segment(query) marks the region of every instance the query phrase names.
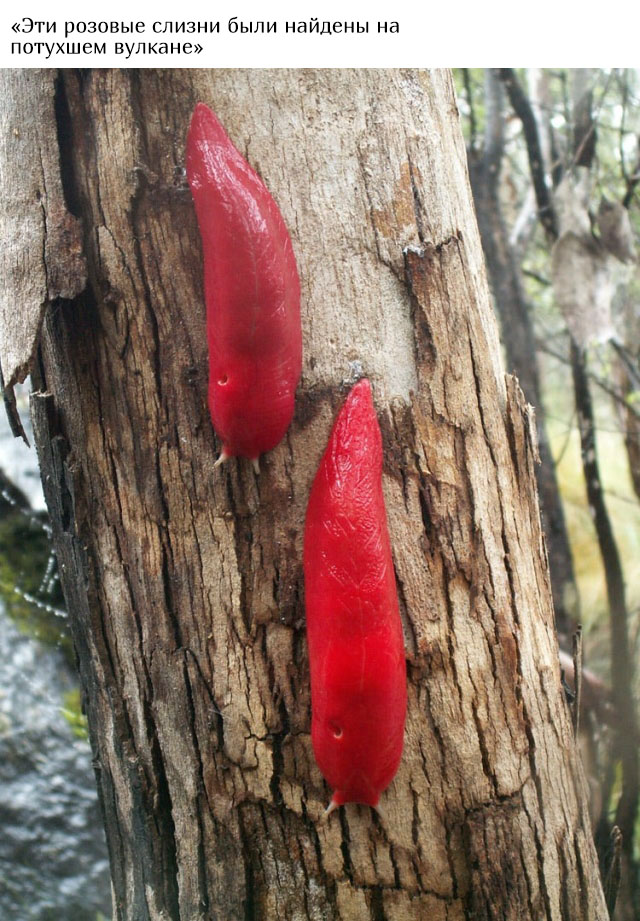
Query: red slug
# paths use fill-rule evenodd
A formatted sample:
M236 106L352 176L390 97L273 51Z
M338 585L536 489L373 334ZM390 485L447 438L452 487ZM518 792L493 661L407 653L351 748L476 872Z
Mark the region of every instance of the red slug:
M186 170L193 197L202 240L209 357L209 405L213 426L224 444L218 463L235 454L256 460L261 453L271 450L282 440L293 416L295 391L301 372L302 352L300 314L300 286L291 240L278 207L260 178L238 151L213 112L200 102L193 113L186 144Z
M382 487L382 442L368 379L353 387L337 418L310 492L304 535L304 564L307 632L311 675L312 743L318 766L334 792L327 812L349 801L377 806L381 792L390 784L398 767L402 752L407 697L405 654Z

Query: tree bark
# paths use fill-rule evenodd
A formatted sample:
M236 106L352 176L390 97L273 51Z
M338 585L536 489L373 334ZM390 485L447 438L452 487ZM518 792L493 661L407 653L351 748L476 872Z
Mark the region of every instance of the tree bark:
M0 339L2 346L0 377L5 405L13 433L27 439L17 411L13 391L14 385L25 380L34 356L40 327L47 305L59 298L72 298L82 291L86 282L86 266L83 258L81 228L65 204L60 162L56 121L57 92L56 71L51 69L8 69L3 71L0 104L0 118L5 129L0 137L0 186L8 192L0 201L0 235L4 243L0 252Z
M71 197L83 224L89 283L83 295L49 306L43 330L33 413L46 490L77 648L110 852L116 921L235 919L598 919L608 918L589 823L584 779L560 682L547 559L535 494L535 422L514 379L504 378L473 209L453 87L448 72L375 71L64 71L59 141ZM378 815L353 805L323 821L328 791L312 758L302 575L302 531L309 488L332 422L349 384L362 369L372 381L385 450L384 486L407 649L409 702L404 759ZM214 471L217 450L206 407L207 369L199 237L183 170L184 136L196 101L208 102L277 199L292 234L303 288L304 367L293 426L256 475L249 461L235 460Z
M499 185L504 146L503 132L504 112L502 84L494 70L486 70L485 82L486 131L483 151L469 151L469 171L482 244L501 329L508 368L516 373L526 398L536 407L538 442L541 462L537 469L537 481L545 533L549 552L551 585L558 629L568 641L579 620L579 601L564 513L552 454L545 423L536 355L536 345L532 319L522 286L517 261L503 220L499 192Z
M618 550L606 507L595 449L595 420L589 387L585 351L574 339L574 332L601 324L595 308L598 292L582 279L585 299L575 303L576 315L572 324L570 315L565 314L570 335L570 358L581 441L581 450L587 497L592 514L605 574L610 612L612 689L619 729L615 747L609 754L610 765L605 771L602 802L603 808L597 829L597 837L602 845L603 836L609 841L622 831L622 846L627 862L631 910L637 915L637 873L633 859L635 826L638 807L638 728L633 697L633 659L629 652L628 621L624 581ZM533 112L513 70L500 71L511 102L523 125L530 170L536 194L539 218L550 244L562 242L562 238L576 237L574 229L589 241L589 220L585 205L580 206L577 195L561 217L556 211L556 204L547 186ZM591 111L591 95L585 91L588 71L575 71L573 85L573 104L577 114L573 124L574 158L572 169L579 161L581 169L589 169L594 153L595 125ZM613 786L615 762L619 759L621 770L621 791L616 810L616 822L625 827L611 829L607 805ZM574 192L578 178L573 176Z

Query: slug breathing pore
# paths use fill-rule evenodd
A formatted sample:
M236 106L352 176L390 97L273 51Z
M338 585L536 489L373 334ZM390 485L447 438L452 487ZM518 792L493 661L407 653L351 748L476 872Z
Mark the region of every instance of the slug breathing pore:
M215 114L201 102L193 113L186 143L186 171L194 202L202 241L209 358L209 408L214 428L224 444L217 463L236 455L253 459L256 464L259 455L274 448L282 439L293 417L295 393L301 372L302 356L299 279L290 237L281 214L266 186L233 144Z
M395 776L402 754L407 699L405 652L382 487L382 441L368 380L363 379L353 387L338 415L312 486L306 516L304 543L304 564L307 634L311 676L312 744L318 766L334 792L326 813L349 801L377 807L380 796Z

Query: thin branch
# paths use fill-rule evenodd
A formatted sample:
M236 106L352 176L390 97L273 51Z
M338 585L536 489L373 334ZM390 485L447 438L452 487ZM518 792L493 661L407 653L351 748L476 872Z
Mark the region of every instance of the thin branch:
M633 356L629 354L628 349L614 338L611 338L611 344L624 366L628 376L633 385L633 390L640 390L640 369L638 368Z
M620 556L605 502L596 452L594 414L584 353L571 338L571 364L581 445L582 463L589 505L592 513L605 575L610 614L612 687L615 706L619 716L621 729L617 739L622 770L622 791L617 805L616 822L622 833L622 844L628 858L632 861L634 828L637 813L640 782L637 744L638 732L633 696L633 666L630 654L624 580ZM523 126L532 180L536 196L539 218L549 241L554 242L558 239L559 225L546 179L537 124L530 104L512 69L502 69L500 73L510 98L511 103ZM574 153L580 152L582 138L574 134ZM581 125L589 131L590 118L582 118Z
M579 728L580 712L582 693L583 646L582 625L579 624L573 635L573 646L572 653L573 657L575 698L573 704L573 720L574 734L577 736Z
M577 111L577 117L574 111L575 135L575 148L570 168L578 165L590 168L595 156L596 134L597 126L601 126L600 115L603 108L606 95L614 74L609 72L599 100L594 111L593 102L593 87L584 93L582 99L577 100L575 107ZM582 125L577 119L584 118ZM588 69L585 73L591 73Z
M481 237L496 306L500 317L504 345L509 366L515 369L527 398L541 407L539 374L535 355L535 338L528 305L524 293L517 259L509 242L502 214L498 184L504 148L503 126L506 96L499 72L494 69L485 69L485 143L482 157L469 157L470 175ZM553 562L550 569L552 590L558 626L568 634L574 629L578 605L573 565L564 515L543 416L540 412L537 418L541 463L536 471L550 558ZM576 601L568 602L570 596Z
M637 139L638 153L637 159L632 174L628 177L627 181L625 194L622 200L623 206L628 209L632 203L636 188L640 180L640 134Z
M631 414L640 420L640 410L636 409L625 397L622 393L618 391L608 384L601 378L589 370L585 370L586 377L598 386L598 387ZM549 346L545 340L536 339L536 347L542 352L549 355L564 364L570 365L571 363L567 356Z
M638 155L635 165L631 174L627 172L624 148L624 138L626 134L626 118L628 110L629 94L628 71L624 69L619 79L622 101L622 110L618 138L618 147L622 177L625 183L625 193L622 200L623 207L627 209L630 207L636 187L640 181L640 135L637 139Z
M532 279L536 281L541 285L547 287L551 286L552 283L551 280L531 270L523 268L522 273L523 275Z
M632 497L625 495L614 489L608 488L604 492L609 496L610 496L617 501L629 504L630 505L637 509L638 505L638 501L637 498Z
M610 840L610 851L607 858L604 885L605 900L610 917L613 918L618 893L620 884L621 870L622 834L618 827L614 826L611 831Z
M68 611L58 608L45 602L31 593L23 589L18 585L14 585L13 589L16 595L39 609L62 619L68 619Z
M531 175L534 187L540 220L547 235L554 241L558 236L558 223L546 179L545 170L537 123L530 103L513 69L499 69L500 76L504 84L512 106L522 124L525 137Z
M565 436L563 444L555 457L555 461L556 467L560 465L571 442L571 437L574 430L574 425L576 414L574 409L574 411L565 432Z
M551 123L549 128L550 138L551 164L550 163L552 186L555 191L559 185L563 178L565 171L564 163L557 146L556 138L556 134Z
M618 137L618 149L622 176L626 184L628 184L629 178L626 167L624 147L624 139L626 132L626 121L628 106L628 101L629 91L627 70L623 70L623 75L620 80L621 98L622 96L621 105L622 109Z
M45 532L50 539L52 533L51 527L48 521L42 518L28 506L22 505L8 489L1 485L5 477L0 478L0 498L25 517L31 525Z
M625 848L631 856L640 782L637 743L638 732L632 691L633 683L633 667L630 656L628 630L628 614L626 604L624 578L619 552L604 498L595 442L595 421L584 356L572 339L571 344L571 363L581 445L582 460L588 501L592 515L603 562L610 612L611 646L611 673L614 704L619 715L621 730L618 741L622 766L622 792L617 806L616 823L622 831Z

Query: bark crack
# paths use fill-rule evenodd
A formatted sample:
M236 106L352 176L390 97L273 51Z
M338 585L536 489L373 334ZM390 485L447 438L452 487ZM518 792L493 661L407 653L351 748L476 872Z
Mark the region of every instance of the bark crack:
M409 177L413 202L417 233L421 246L425 243L425 235L423 221L423 215L425 211L424 205L422 201L415 175L415 168L407 148L406 153L409 172Z

